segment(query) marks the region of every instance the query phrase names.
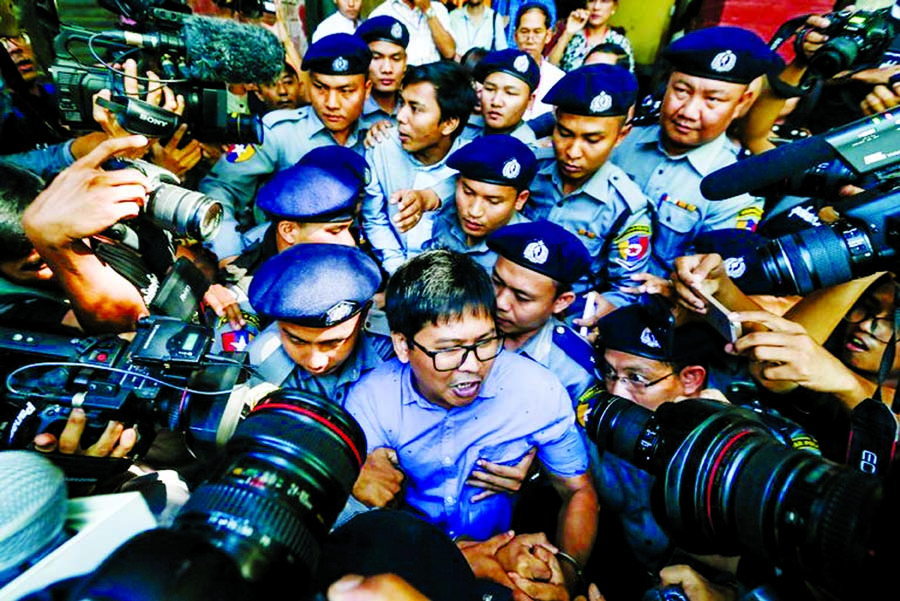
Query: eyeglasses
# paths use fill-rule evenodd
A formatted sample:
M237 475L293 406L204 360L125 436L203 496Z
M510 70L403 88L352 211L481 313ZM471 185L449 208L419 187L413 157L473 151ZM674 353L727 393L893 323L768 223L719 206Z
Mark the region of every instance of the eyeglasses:
M481 362L486 362L498 356L503 349L503 334L479 341L470 345L464 345L435 351L426 348L411 338L412 344L432 359L435 370L442 372L455 370L462 366L466 361L470 352L474 352L476 359Z
M651 381L640 374L632 372L621 377L611 365L607 365L602 368L602 376L608 387L612 387L615 383L620 381L628 388L634 391L640 392L658 384L677 373L673 371L660 378Z
M854 305L842 319L847 323L857 324L870 319L872 323L869 333L880 342L889 343L894 331L894 323L893 316L878 316L874 314L872 309L861 305Z

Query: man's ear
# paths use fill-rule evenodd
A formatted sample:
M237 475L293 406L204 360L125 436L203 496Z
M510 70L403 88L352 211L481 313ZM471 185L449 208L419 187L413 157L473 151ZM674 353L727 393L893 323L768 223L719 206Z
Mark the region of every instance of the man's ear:
M458 126L460 122L459 118L453 116L453 118L441 121L439 125L442 136L449 136L455 131Z
M277 234L285 243L291 246L295 244L298 232L297 222L287 220L283 220L277 222Z
M520 211L522 210L530 195L530 190L526 189L519 192L516 199L515 204L515 210Z
M404 335L396 332L391 332L391 337L394 350L397 357L403 363L409 363L409 348L408 343Z
M689 365L682 369L678 376L681 381L684 392L684 396L690 397L696 394L703 389L706 379L706 369L698 365Z
M568 308L577 298L576 294L572 291L568 291L559 295L555 300L553 306L553 314L556 315L560 314Z

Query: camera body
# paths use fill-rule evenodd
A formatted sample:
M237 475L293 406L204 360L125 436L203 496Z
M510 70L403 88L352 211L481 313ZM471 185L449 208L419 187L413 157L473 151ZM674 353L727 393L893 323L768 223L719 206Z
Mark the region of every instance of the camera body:
M896 21L892 19L888 8L871 11L846 9L824 15L830 22L829 27L822 32L830 38L809 58L809 70L819 77L828 78L857 66L869 64L878 59L900 30ZM795 39L798 51L802 51L802 45L809 28L804 28L799 31Z
M131 343L116 336L73 338L0 328L0 350L9 369L4 404L18 409L2 424L0 446L13 449L29 447L35 435L42 432L60 433L73 407L84 409L88 424L81 443L86 447L100 437L110 419L137 426L141 435L134 452L139 456L149 448L156 430L163 429L185 432L191 450L200 455L215 453L219 442L227 439L244 410L242 399L231 390L244 379L246 356L217 357L208 353L213 338L206 327L163 316L150 316L140 321Z

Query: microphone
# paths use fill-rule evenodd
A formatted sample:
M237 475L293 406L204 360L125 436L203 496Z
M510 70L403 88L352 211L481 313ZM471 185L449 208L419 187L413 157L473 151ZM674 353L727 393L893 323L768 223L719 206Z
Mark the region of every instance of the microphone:
M67 491L64 476L61 469L35 451L10 450L0 452L0 480L6 483L0 496L0 589L56 546L65 521L67 502Z
M223 18L186 15L181 21L181 30L177 33L117 31L104 32L100 38L131 46L178 53L186 57L186 77L204 81L231 83L271 82L281 74L285 58L284 46L275 34L261 26L241 23Z
M823 137L813 136L744 159L709 174L700 182L700 190L705 198L712 201L723 200L742 194L762 189L785 180L796 173L810 168L820 163L832 160L838 156L835 150Z

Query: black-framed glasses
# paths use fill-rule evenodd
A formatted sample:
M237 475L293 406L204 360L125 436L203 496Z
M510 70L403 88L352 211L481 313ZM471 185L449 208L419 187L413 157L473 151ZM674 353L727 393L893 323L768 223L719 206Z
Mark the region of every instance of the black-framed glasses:
M616 370L610 365L603 366L601 374L608 387L612 387L616 382L620 381L628 388L637 392L641 392L662 382L677 373L673 371L655 380L649 380L641 374L634 372L630 372L620 376Z
M846 322L854 324L858 324L867 320L871 320L872 326L867 332L879 341L885 343L889 343L894 331L894 322L893 315L885 316L874 315L874 308L868 308L862 304L856 304L846 313L842 319Z
M486 362L498 356L503 349L504 337L501 333L497 335L469 345L462 345L446 349L436 350L431 350L423 346L411 338L410 342L424 353L431 358L436 371L454 371L464 364L470 352L474 352L476 359L481 362Z

